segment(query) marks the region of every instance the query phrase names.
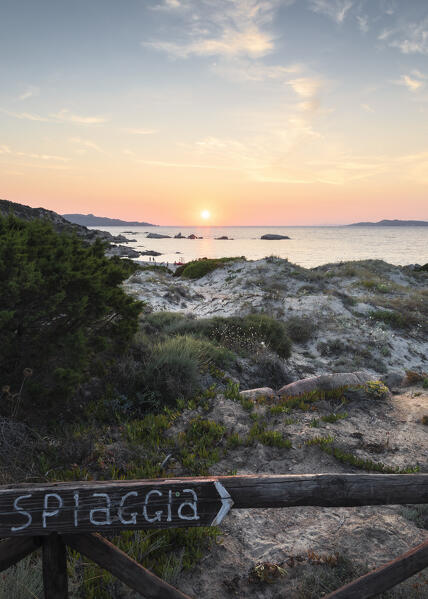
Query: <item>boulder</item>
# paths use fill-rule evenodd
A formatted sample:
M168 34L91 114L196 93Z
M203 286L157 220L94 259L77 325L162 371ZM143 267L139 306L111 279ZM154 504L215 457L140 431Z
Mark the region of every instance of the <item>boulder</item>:
M173 237L176 239L185 239L185 235L184 237L181 232L180 232Z
M121 245L111 246L105 252L106 256L111 257L116 256L121 257L132 258L136 258L140 256L141 252L132 249Z
M262 235L260 239L263 240L276 240L291 239L287 236L276 234L264 234L266 235Z
M395 388L401 387L405 377L405 373L395 372L389 372L381 377L380 380L391 390Z
M156 251L150 250L146 250L139 253L142 255L147 256L158 256L162 255L161 253Z
M378 380L376 376L363 371L358 371L351 373L338 373L326 374L302 379L284 386L277 392L280 397L293 397L317 390L321 390L325 391L332 390L345 386L357 386L362 385L371 380Z
M228 236L221 236L217 238L214 239L217 240L229 240Z
M248 390L244 390L240 392L240 396L245 399L255 400L262 397L269 398L274 398L276 394L271 388L267 387L260 388L252 389Z
M152 232L148 233L147 238L154 239L159 239L172 238L168 235L166 235L155 233L150 233Z

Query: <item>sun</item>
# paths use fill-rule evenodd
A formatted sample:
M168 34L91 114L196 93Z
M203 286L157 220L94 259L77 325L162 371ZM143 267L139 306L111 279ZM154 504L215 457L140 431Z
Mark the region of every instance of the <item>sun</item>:
M211 215L209 211L207 210L203 210L201 213L201 215L202 219L207 220L209 219Z

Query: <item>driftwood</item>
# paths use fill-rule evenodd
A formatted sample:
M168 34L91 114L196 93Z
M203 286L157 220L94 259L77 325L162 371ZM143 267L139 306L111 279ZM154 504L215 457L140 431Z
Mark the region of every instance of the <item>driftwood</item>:
M190 599L190 598L159 578L151 572L140 565L111 543L98 534L91 534L87 535L65 535L64 540L70 547L76 550L110 572L131 588L141 593L149 599Z
M368 599L391 588L425 568L428 564L428 540L404 554L371 572L342 587L326 596L325 599Z

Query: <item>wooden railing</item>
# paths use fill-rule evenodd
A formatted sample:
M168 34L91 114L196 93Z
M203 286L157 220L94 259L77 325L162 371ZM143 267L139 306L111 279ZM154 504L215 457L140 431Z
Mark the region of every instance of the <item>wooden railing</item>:
M303 475L260 475L144 480L83 482L24 485L0 487L0 536L7 539L0 542L0 572L10 567L41 546L45 599L64 599L68 597L66 558L66 545L87 557L147 598L166 599L189 599L186 595L160 579L101 536L98 532L117 533L123 530L219 525L230 509L267 508L283 508L293 506L349 507L354 506L412 504L428 503L428 474L307 474ZM328 595L329 599L367 599L392 587L428 566L428 540L404 555Z

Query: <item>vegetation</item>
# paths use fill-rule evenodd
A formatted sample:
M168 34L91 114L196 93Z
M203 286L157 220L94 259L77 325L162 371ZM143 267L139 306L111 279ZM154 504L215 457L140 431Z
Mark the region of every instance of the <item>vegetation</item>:
M228 258L209 259L205 258L189 262L177 268L173 276L179 276L190 279L198 279L215 270L218 268L224 267L229 262L241 260L245 260L245 257L232 257Z
M300 343L304 343L310 340L314 336L315 328L315 324L307 317L303 317L295 316L288 319L286 323L286 326L289 337L295 342Z
M79 384L114 356L125 349L137 327L137 317L142 305L125 294L119 285L129 274L129 265L104 257L104 245L97 240L92 246L85 245L76 237L56 233L50 224L38 220L27 222L11 217L0 219L0 283L2 291L0 295L0 370L2 381L10 393L23 388L23 377L27 379L25 383L25 393L29 403L43 409L48 408L61 397L62 404L75 393Z

